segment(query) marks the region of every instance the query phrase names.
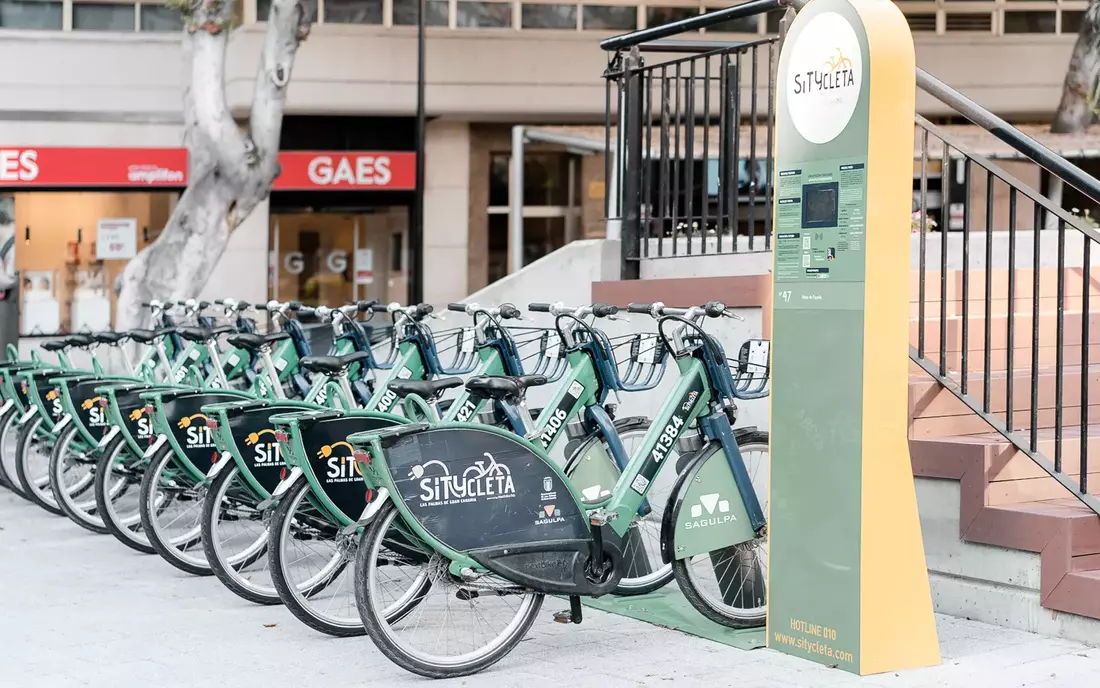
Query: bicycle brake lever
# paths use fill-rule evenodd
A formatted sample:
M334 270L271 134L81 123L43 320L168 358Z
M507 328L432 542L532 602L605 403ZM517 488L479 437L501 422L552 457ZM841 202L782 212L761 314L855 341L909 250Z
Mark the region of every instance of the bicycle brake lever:
M723 316L733 318L739 321L745 321L745 317L728 310L723 313Z
M629 323L631 319L618 315L610 315L605 317L608 320L620 321Z

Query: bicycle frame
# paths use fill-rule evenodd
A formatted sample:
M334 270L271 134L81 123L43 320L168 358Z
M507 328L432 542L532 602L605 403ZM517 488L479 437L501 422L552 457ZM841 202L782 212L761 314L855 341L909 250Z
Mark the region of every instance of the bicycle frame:
M550 508L555 515L563 511L562 521L571 520L576 523L573 537L593 538L588 519L575 518L577 514L594 507L608 513L609 527L621 539L627 534L634 513L641 507L655 475L685 429L704 416L701 428L711 441L720 443L731 477L741 498L730 527L722 529L722 539L732 544L752 539L764 528L764 517L736 443L729 420L724 411L710 412L712 385L705 362L693 355L677 359L680 376L675 387L606 499L593 505L585 503L580 493L538 444L493 427L479 426L475 430L496 435L512 443L495 440L496 445L518 453L522 464L524 451L533 453L545 464L535 470L552 472L546 480L561 479L573 503L562 507L562 498L558 497ZM457 575L464 568L482 572L487 568L469 554L446 544L423 524L405 501L392 473L387 448L395 451L406 437L443 430L471 430L475 428L454 423L442 423L435 426L421 424L379 432L356 433L348 438L357 451L356 456L367 480L385 489L377 501L392 500L397 507L405 524L419 538L451 561L451 572ZM525 506L538 504L537 496L517 492L516 512L522 513ZM371 503L363 520L367 520L379 504ZM526 543L518 540L516 546L537 545L539 539ZM517 470L512 471L518 482L526 477ZM411 454L402 457L406 462L413 460ZM676 552L677 559L690 554ZM443 526L433 521L433 529Z

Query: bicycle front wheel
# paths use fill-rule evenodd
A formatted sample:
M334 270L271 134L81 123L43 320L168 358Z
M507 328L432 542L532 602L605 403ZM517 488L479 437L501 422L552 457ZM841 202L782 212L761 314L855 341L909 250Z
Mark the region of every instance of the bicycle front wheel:
M767 537L762 537L728 547L673 561L673 570L678 584L689 602L702 614L716 623L735 628L751 628L763 626L766 620L766 589L768 558ZM767 432L757 431L738 438L738 447L764 513L767 514L769 487L769 437ZM713 444L706 449L702 461L709 460L720 448Z

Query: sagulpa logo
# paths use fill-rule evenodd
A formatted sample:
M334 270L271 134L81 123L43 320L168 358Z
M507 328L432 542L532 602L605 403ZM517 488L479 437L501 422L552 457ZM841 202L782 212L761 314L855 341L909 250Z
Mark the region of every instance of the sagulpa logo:
M565 518L561 516L560 510L553 504L543 505L538 513L535 523L535 525L546 525L556 523L564 522Z
M353 455L353 449L347 441L341 441L322 446L317 452L317 458L327 459L327 469L326 476L330 482L348 482L362 479L361 470Z
M478 502L480 497L489 500L505 499L515 497L516 493L510 470L506 465L497 462L490 452L483 452L484 460L478 460L463 470L461 475L452 475L447 465L437 459L413 466L407 477L418 480L421 491L420 500L423 506ZM430 469L437 467L442 475L428 475Z
M258 432L249 433L244 440L244 445L254 447L254 459L256 467L273 467L285 465L281 457L281 450L273 429L265 429ZM270 441L261 442L261 438L270 435Z
M728 500L721 499L720 493L712 493L699 496L699 503L690 506L690 513L691 519L685 523L685 528L690 529L707 527L738 520L732 513Z
M212 430L206 425L207 415L200 413L181 418L177 423L177 427L186 430L186 449L192 449L215 448ZM195 421L201 421L201 424Z

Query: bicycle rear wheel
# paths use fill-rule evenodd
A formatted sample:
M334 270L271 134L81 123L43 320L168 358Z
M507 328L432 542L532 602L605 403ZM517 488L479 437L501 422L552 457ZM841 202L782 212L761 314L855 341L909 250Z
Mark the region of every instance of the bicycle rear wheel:
M78 430L73 426L64 430L52 449L49 467L50 485L56 502L64 513L79 526L98 534L104 534L108 531L97 511L97 505L94 492L95 472L95 461L88 452L76 450L73 446Z
M203 506L202 525L202 541L206 556L214 574L229 590L248 601L265 605L280 604L280 598L271 579L268 546L270 538L261 513L256 508L260 501L244 481L238 466L234 464L222 469L211 483ZM234 461L227 455L223 455L223 461Z
M107 531L128 547L136 551L147 554L156 554L142 528L140 512L140 487L144 471L142 460L131 456L124 439L116 436L103 451L96 466L94 489L97 509Z
M484 576L474 580L461 580L450 574L448 560L425 548L402 528L396 506L388 502L365 529L357 551L355 588L359 613L368 633L380 651L397 665L412 673L431 678L449 678L477 673L503 659L525 636L541 608L544 596L493 576ZM403 534L400 542L395 542L395 534ZM415 583L426 577L427 585Z
M18 438L17 413L15 408L11 408L0 417L0 485L6 487L19 496L27 499L18 480L15 467Z
M272 581L282 602L296 618L315 630L336 637L358 636L365 633L355 602L352 575L348 567L355 555L349 543L339 538L339 527L310 501L311 485L302 479L282 496L269 525Z
M43 421L37 414L19 428L15 464L17 477L23 492L30 500L50 513L60 516L64 514L55 500L50 483L49 465L51 448L46 441L38 437L37 433Z
M673 571L679 586L690 603L702 614L716 623L735 628L750 628L763 626L766 620L766 585L768 570L767 538L764 537L694 556L674 560ZM769 487L768 462L768 432L756 431L738 438L738 447L763 510L767 514ZM706 450L704 461L719 450L718 445L712 444Z
M171 447L165 444L151 457L151 462L142 479L140 498L141 523L152 547L171 565L193 575L207 576L213 574L201 544L201 517L206 489L175 466Z

